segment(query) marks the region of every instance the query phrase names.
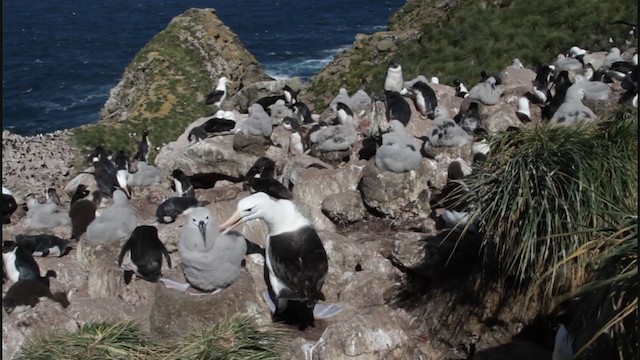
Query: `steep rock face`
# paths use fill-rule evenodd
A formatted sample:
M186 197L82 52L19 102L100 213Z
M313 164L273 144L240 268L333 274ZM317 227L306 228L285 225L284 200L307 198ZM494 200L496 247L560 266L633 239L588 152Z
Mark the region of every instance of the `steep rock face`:
M122 78L116 87L111 90L110 96L100 114L100 121L109 122L138 117L151 117L157 120L169 116L172 111L188 110L190 105L181 103L181 99L190 99L191 104L195 102L204 103L205 96L215 87L218 77L225 76L232 82L228 87L231 92L254 82L269 79L260 68L255 57L244 48L236 34L223 24L212 9L190 9L172 20L166 29L153 38L136 56L126 69Z

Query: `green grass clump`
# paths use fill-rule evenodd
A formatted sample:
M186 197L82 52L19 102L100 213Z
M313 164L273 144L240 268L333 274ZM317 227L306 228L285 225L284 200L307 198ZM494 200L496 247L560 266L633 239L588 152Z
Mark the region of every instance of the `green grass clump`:
M532 281L543 285L548 295L577 288L586 281L594 259L587 257L567 258L578 249L588 251L593 229L610 228L617 223L617 217L610 214L615 206L635 204L637 197L637 133L635 116L630 115L622 118L616 117L598 124L584 124L577 126L557 126L546 124L498 134L490 138L491 154L481 169L464 180L471 192L461 197L475 206L470 215L486 231L485 244L495 245L501 275L514 278L520 283Z
M638 352L637 336L638 292L638 224L637 207L632 208L621 209L616 213L620 222L615 228L597 232L592 241L597 244L601 251L588 254L579 251L571 255L593 257L593 263L597 264L592 279L575 292L580 297L576 305L576 316L569 329L578 335L576 339L576 356L585 353L594 358L605 358L612 348L616 349L619 359L633 358Z
M17 360L48 360L75 359L79 360L102 359L143 359L158 358L158 346L152 342L149 336L142 332L135 323L128 321L114 323L92 323L84 325L75 332L57 332L42 336L37 336L29 339L22 346L17 356Z
M255 324L249 316L235 316L228 321L222 322L209 327L202 328L185 337L176 345L174 350L168 355L167 359L176 360L181 359L186 360L205 359L232 360L249 359L260 360L279 359L280 355L284 349L282 343L284 332L272 328L265 331Z
M453 200L471 203L470 220L479 226L484 234L482 245L486 253L484 267L487 272L487 283L517 284L519 290L529 294L539 293L543 312L565 300L578 299L579 308L571 330L577 337L577 346L583 350L593 344L615 349L622 354L632 354L638 347L630 339L635 330L638 280L637 275L637 225L638 177L637 110L621 107L606 116L601 123L570 126L545 124L497 134L489 138L491 149L488 159L472 174L463 180L470 192L452 194ZM606 334L613 340L603 345L599 336Z
M100 359L119 360L139 359L144 360L181 360L200 359L236 360L243 359L264 360L279 359L284 349L285 331L271 326L258 326L250 315L235 315L214 325L197 329L172 343L160 344L152 340L150 336L141 331L138 325L130 321L123 321L114 323L104 322L84 325L77 332L59 332L33 337L22 345L17 356L17 360L59 360L63 359L86 360Z

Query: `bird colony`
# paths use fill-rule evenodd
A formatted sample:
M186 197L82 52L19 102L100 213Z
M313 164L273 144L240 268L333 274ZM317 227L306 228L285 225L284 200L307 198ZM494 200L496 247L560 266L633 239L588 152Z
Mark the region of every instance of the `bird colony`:
M449 163L446 184L434 201L434 207L443 209L440 216L449 227L468 225L468 211L474 204L450 203L446 194L468 191L463 181L472 171L472 165L491 156L485 137L493 131L485 125L492 121L490 109L503 101L505 94L504 75L481 72L478 83L468 88L458 79L450 87L424 74L404 82L402 65L394 60L388 66L382 93L368 95L363 88L351 95L342 87L322 116L311 112L307 105L297 99L297 92L285 85L281 93L255 100L245 115L225 106L231 97L227 85L234 83L222 75L205 102L218 112L188 132L189 148L218 137L236 137L262 145L280 147L286 155L283 165L266 156L258 158L243 178L221 173L185 173L184 169L157 168L151 161L153 130L143 129L136 153L131 157L122 150L98 146L87 158L91 182L75 184L69 190L71 203L63 204L53 189L47 189L43 200L38 193L31 194L20 205L11 193L12 184L3 184L3 226L10 226L18 207L26 205L26 228L36 235L22 234L3 242L3 280L12 283L2 302L5 312L29 311L43 297L52 298L66 308L69 304L64 294L51 294L48 280L56 274L39 267L37 257L64 256L80 246L121 244L121 252L110 254L122 269L127 286L135 286L140 281L154 282L185 295L217 296L240 277L245 259L250 255L262 259L267 289L263 297L274 321L297 325L301 329L314 325L314 319L329 319L339 313L344 305L328 302L324 283L331 263L315 225L300 209L301 203L292 194L292 182L276 172L303 155L318 158L327 166L340 167L352 160L365 160L375 165L382 177L386 172L414 176L433 148L472 147L472 161L458 159ZM590 106L617 96L614 102L637 107L638 87L637 53L624 59L618 48L612 48L600 61L590 52L575 46L549 64L531 67L532 81L517 95L510 111L519 122L515 127L544 122L567 126L583 121L596 121L598 115ZM201 195L221 185L243 187L235 213L216 214ZM163 183L172 189L174 195L156 203L155 218L144 218L131 205L143 188ZM262 221L268 228L267 239L248 239L240 230L240 225L251 220ZM179 222L183 230L178 239L159 239L158 227ZM176 268L181 269L185 283L162 277L163 269ZM45 229L70 227L70 240L48 235ZM172 264L166 242L175 242L179 261ZM446 92L463 104L454 108L441 99ZM524 69L526 65L516 59L504 72ZM417 134L417 128L428 130Z

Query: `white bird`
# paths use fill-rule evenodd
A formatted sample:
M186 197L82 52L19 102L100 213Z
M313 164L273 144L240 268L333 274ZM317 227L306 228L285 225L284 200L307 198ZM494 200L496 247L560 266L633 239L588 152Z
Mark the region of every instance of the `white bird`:
M224 76L219 79L216 88L207 96L206 100L206 104L210 105L212 104L218 107L221 107L222 103L225 99L227 94L227 84L232 82L226 77Z
M265 277L269 291L267 299L276 321L282 320L295 322L303 329L313 324L314 318L329 317L338 313L341 309L335 305L320 307L318 302L326 299L321 290L328 273L328 258L321 240L311 223L299 212L293 202L286 200L273 200L264 193L258 192L243 199L238 203L236 212L218 228L224 234L237 225L255 219L262 219L268 227L268 236L266 240L265 265Z
M401 66L397 61L392 61L388 66L384 84L384 91L391 91L402 92L404 85L402 70Z
M518 100L518 107L516 113L516 114L521 121L525 122L529 122L531 119L529 100L525 97L520 97Z
M180 256L182 269L186 278L190 285L204 291L212 291L216 292L232 284L240 275L242 261L247 251L247 244L245 238L240 234L236 232L228 234L220 234L209 210L203 207L196 207L191 210L177 246ZM161 279L169 287L174 287L172 283ZM183 286L180 290L185 291L189 286Z
M512 63L511 67L516 68L522 68L524 67L522 63L519 58L514 58Z
M277 123L281 122L282 119L286 117L293 117L293 111L288 107L283 99L279 99L273 104L269 106L270 111L272 120Z
M617 62L624 61L621 55L620 50L620 49L616 47L612 47L604 59L601 67L605 69L606 69L610 68L613 63Z

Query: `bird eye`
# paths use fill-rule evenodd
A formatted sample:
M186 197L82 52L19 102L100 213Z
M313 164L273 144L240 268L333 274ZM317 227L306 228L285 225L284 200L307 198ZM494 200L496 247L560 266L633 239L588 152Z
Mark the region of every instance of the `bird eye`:
M192 218L193 223L194 222L196 222L198 221L194 218Z
M206 220L209 220L209 216L208 217L207 215Z

